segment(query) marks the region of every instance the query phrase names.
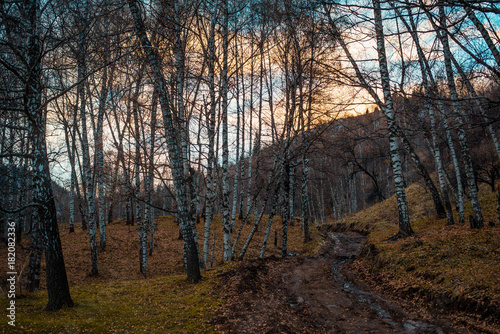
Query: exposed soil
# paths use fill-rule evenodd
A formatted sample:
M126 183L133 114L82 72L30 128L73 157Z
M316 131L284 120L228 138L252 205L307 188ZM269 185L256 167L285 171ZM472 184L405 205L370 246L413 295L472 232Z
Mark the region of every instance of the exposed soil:
M235 269L226 274L222 288L225 292L225 299L222 307L213 321L221 332L226 333L473 333L474 331L452 324L444 320L433 319L429 313L412 311L385 296L378 294L354 280L353 275L343 266L362 251L364 237L354 232L328 232L326 243L318 255L306 258L294 257L279 259L275 257L243 263Z

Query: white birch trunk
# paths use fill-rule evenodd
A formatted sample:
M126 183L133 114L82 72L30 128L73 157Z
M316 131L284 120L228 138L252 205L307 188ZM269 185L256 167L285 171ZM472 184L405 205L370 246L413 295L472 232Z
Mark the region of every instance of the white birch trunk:
M233 230L235 226L235 222L237 209L238 205L239 185L240 173L240 128L240 102L239 75L238 64L239 66L238 57L238 52L237 33L235 36L235 58L236 74L235 72L236 80L236 110L237 114L236 137L236 150L235 169L235 173L233 195L232 207L231 222L231 230Z
M58 310L64 306L73 307L73 302L70 295L69 288L63 256L57 221L57 215L51 180L46 140L46 112L42 107L42 64L43 52L39 34L39 25L40 5L39 1L32 1L24 4L26 17L24 18L29 28L27 35L27 44L26 69L31 74L26 79L24 90L24 112L28 119L28 125L33 158L32 167L33 173L33 202L39 204L37 209L40 222L40 229L44 246L46 265L46 283L48 295L48 302L44 310L49 311ZM10 40L9 42L16 46L16 41Z
M103 130L104 116L108 94L108 71L106 66L103 71L102 79L102 86L101 95L99 103L97 124L95 138L95 150L97 166L98 199L99 201L98 209L100 234L100 246L101 250L105 250L106 246L106 230L105 207L105 193L104 186L105 182L104 173L104 153Z
M78 94L80 98L80 113L81 139L83 166L83 183L86 190L87 197L88 217L88 226L91 255L91 275L98 275L98 255L96 237L96 228L95 193L92 177L92 168L90 158L90 152L87 131L87 121L86 98L84 88L83 78L85 77L85 57L83 36L80 35L78 61L78 78L82 83L78 85Z
M380 4L379 0L373 0L375 24L375 29L377 41L377 47L378 59L384 96L384 102L381 101L377 94L373 89L366 81L356 61L352 56L345 42L337 29L335 24L330 16L328 7L324 5L325 10L327 13L330 25L337 37L339 43L355 71L357 77L361 84L369 93L372 97L382 109L387 120L389 133L389 146L391 157L391 166L393 170L393 178L395 185L399 219L399 231L396 237L403 236L408 236L413 234L411 227L408 206L404 184L404 179L401 160L399 152L399 145L397 135L397 129L390 88L390 81L386 57L384 36Z
M450 95L453 105L453 111L458 128L457 131L463 160L465 167L467 183L473 211L473 217L471 223L471 228L479 228L483 227L483 218L480 205L477 187L474 176L474 171L471 157L469 151L465 130L462 117L461 107L458 101L458 95L456 89L455 80L452 67L451 52L446 32L446 19L443 5L439 7L440 17L440 26L437 31L439 37L443 46L444 59L448 84Z
M485 28L474 12L475 11L468 6L466 5L464 6L463 6L469 18L474 24L480 33L489 49L494 57L495 61L500 68L500 52L495 44L491 38L488 31Z
M153 77L155 82L155 86L158 91L163 118L171 167L174 183L178 213L180 231L183 237L183 250L186 273L189 281L196 283L201 279L199 256L193 233L187 200L186 188L186 182L183 176L182 153L177 143L178 134L172 113L170 106L169 96L167 92L167 84L161 67L159 55L152 46L146 32L140 9L136 0L128 0L128 4L135 24L136 32L140 41L143 51L147 57L147 61L151 69Z
M214 159L215 123L215 111L216 107L215 88L215 67L215 31L217 6L214 6L211 18L210 35L208 45L209 58L208 63L209 89L210 101L210 109L207 116L208 120L208 141L209 139L208 151L206 183L207 182L204 235L203 259L204 267L208 266L210 242L211 230L211 225L213 217L213 210L215 194L213 172L213 167L215 163Z
M382 18L380 4L379 0L373 0L375 24L375 29L377 41L377 46L378 58L384 96L384 103L383 110L387 120L389 131L389 139L391 159L395 187L398 206L399 220L399 232L398 234L405 237L413 234L411 227L408 206L404 184L404 178L399 151L399 147L397 135L397 128L392 100L389 74L386 55Z
M246 211L248 216L251 213L250 208L252 205L251 199L252 181L252 174L253 152L253 148L252 144L253 136L253 107L254 99L253 101L254 79L254 61L251 57L250 64L251 62L250 79L250 89L249 112L249 143L248 166L248 172L247 176L248 180L247 191L247 207ZM254 52L253 47L253 43L251 43L251 55Z
M431 103L430 98L434 95L429 83L428 75L427 74L425 64L427 60L421 47L416 28L410 8L407 8L411 25L406 21L398 8L394 6L391 1L391 4L411 35L414 43L417 49L417 53L419 58L419 64L421 72L423 84L426 96L425 101L425 107L429 115L431 126L431 143L430 147L434 157L441 193L445 207L448 224L454 224L453 214L449 197L447 185L445 179L444 169L443 165L437 137L437 126L433 107Z
M147 233L144 227L144 222L142 214L142 206L141 202L142 198L141 185L141 171L142 167L141 148L140 134L139 113L139 96L142 79L143 66L140 67L132 102L133 106L134 128L135 151L134 168L134 176L135 182L134 186L135 192L135 212L138 234L139 258L140 271L143 277L147 278Z
M145 237L149 240L148 244L149 252L151 256L155 246L155 213L154 208L150 204L153 200L152 196L154 192L154 155L155 151L157 111L158 96L156 91L153 91L153 97L151 119L150 130L150 134L148 162L148 168L146 184L145 183L146 191L147 203L145 209L145 223L148 228L150 234L149 238Z
M223 240L223 257L225 261L231 261L231 215L229 203L230 190L229 183L229 167L228 126L228 43L228 23L229 19L228 6L228 0L223 1L224 18L223 19L223 57L222 80L222 147L223 151L222 162L222 185L223 189L222 198L222 218Z

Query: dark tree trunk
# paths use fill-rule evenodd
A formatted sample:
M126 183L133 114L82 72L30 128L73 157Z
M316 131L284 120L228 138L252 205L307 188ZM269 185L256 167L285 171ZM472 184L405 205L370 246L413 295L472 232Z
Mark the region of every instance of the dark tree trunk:
M30 28L28 43L27 65L31 75L27 78L24 99L24 108L29 120L29 125L33 153L33 200L38 206L38 214L46 261L46 279L48 295L48 303L45 310L50 311L57 310L64 306L73 307L73 302L70 296L57 221L57 213L53 193L46 144L46 116L41 107L41 100L42 88L41 81L42 73L40 56L42 52L38 32L38 1L33 1L27 4L28 21Z
M29 269L26 287L29 292L33 292L39 290L40 281L40 277L41 259L43 252L43 244L40 232L40 228L39 221L35 211L32 215L31 240L29 260Z

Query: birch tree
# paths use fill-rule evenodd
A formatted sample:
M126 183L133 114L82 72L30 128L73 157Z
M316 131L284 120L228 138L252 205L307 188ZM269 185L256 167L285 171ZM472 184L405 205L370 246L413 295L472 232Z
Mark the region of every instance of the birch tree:
M411 227L408 206L404 184L404 178L399 150L398 131L393 106L389 75L386 56L384 35L380 2L377 0L372 0L375 23L376 46L378 57L378 62L380 75L384 96L384 101L381 101L376 93L366 80L338 30L336 24L331 16L330 11L326 5L324 5L325 11L327 13L330 26L332 30L356 74L356 76L362 85L382 109L386 118L389 132L389 146L397 201L399 220L399 231L397 235L403 237L412 235L413 231Z
M128 0L128 6L132 15L134 22L136 33L143 51L145 55L153 77L157 91L161 108L166 135L171 168L173 176L178 213L180 231L183 238L183 249L186 273L190 282L197 283L201 278L200 267L200 263L191 222L192 218L189 213L189 205L187 202L187 188L186 181L183 175L183 168L182 153L177 141L179 133L176 129L175 121L173 118L166 81L162 70L161 61L158 52L153 48L149 39L140 8L137 0Z
M2 55L2 65L23 83L23 106L22 111L28 120L27 126L29 131L32 149L33 193L33 202L36 206L45 255L48 302L44 310L50 311L57 310L65 306L72 307L73 303L70 294L58 228L57 215L52 186L46 138L47 110L44 106L44 87L42 82L43 60L47 50L44 49L43 38L49 36L52 31L48 30L42 30L41 21L41 16L47 14L42 11L39 1L23 2L18 7L8 6L3 2L0 6L0 13L2 20L0 27L4 40L9 47L9 54ZM15 22L21 23L16 26Z
M450 96L453 106L453 111L458 128L458 135L462 156L464 161L467 183L473 211L473 217L470 222L472 228L479 228L483 227L483 218L479 201L477 186L474 177L474 171L467 141L464 125L459 104L454 75L452 67L451 55L451 51L446 31L447 27L445 11L443 6L439 6L440 27L436 27L438 36L442 44L446 74Z
M222 6L223 4L223 52L222 79L222 142L223 140L222 149L222 172L223 176L222 185L223 189L222 200L222 213L224 260L227 261L231 260L231 221L229 199L230 194L229 183L229 156L228 133L228 61L229 39L229 15L228 0L224 0Z
M215 154L214 150L215 140L215 127L216 109L215 84L215 32L218 2L216 2L212 9L210 23L210 27L208 43L208 68L209 110L207 117L208 137L208 152L206 178L207 185L206 196L205 226L204 235L203 262L206 266L208 262L209 249L210 245L211 225L213 217L213 211L215 191L214 187L213 168L215 164Z

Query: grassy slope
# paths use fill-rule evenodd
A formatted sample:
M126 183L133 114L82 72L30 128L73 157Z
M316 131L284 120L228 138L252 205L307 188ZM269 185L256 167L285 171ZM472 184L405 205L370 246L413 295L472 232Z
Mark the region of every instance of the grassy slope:
M54 313L49 313L42 311L47 301L46 293L42 292L17 300L16 304L17 312L17 330L8 333L142 333L215 333L214 329L206 323L206 319L210 317L219 304L217 295L212 294L213 288L217 281L216 271L205 272L205 278L200 284L194 285L188 283L184 276L174 275L140 281L136 280L72 287L71 292L72 298L76 303L75 307L64 309Z
M369 233L363 256L356 260L353 266L362 276L382 290L395 292L399 295L431 305L436 310L462 311L477 318L482 323L498 322L500 306L500 229L497 222L496 227L487 226L489 221L496 221L495 205L496 195L483 188L481 192L481 201L486 227L480 230L471 230L468 224L446 225L446 219L437 219L433 213L430 197L420 185L414 184L407 189L412 225L417 236L395 241L387 240L397 232L397 214L395 197L391 198L342 221L336 228L349 228ZM466 208L466 218L471 212L470 203Z
M47 293L43 291L18 298L16 302L16 325L15 331L5 320L0 322L0 333L138 333L142 332L161 333L215 333L215 327L208 322L220 304L222 273L233 267L234 263L222 264L222 237L220 217L216 217L211 231L216 234L216 242L214 260L214 268L203 272L203 281L196 285L188 283L183 273L181 243L178 239L178 228L171 217L158 217L157 222L157 248L149 261L150 279L141 279L138 270L138 256L137 233L135 227L130 228L122 223L108 225L108 249L100 254L100 275L96 277L89 276L90 262L90 254L87 232L79 230L70 234L63 229L61 236L72 296L76 306L53 313L41 311L47 302ZM311 254L320 247L321 237L316 229L312 230L314 241L307 244L302 244L303 234L298 223L289 228L289 253ZM278 218L273 224L266 255L281 255L281 222ZM262 224L246 255L248 259L258 256L265 228ZM17 266L26 268L29 240L26 235L18 249ZM239 244L243 244L252 225L245 224ZM278 247L274 246L274 231L278 231ZM8 305L5 295L0 297L0 305ZM202 232L202 225L198 225L198 231ZM46 279L42 276L42 286Z

